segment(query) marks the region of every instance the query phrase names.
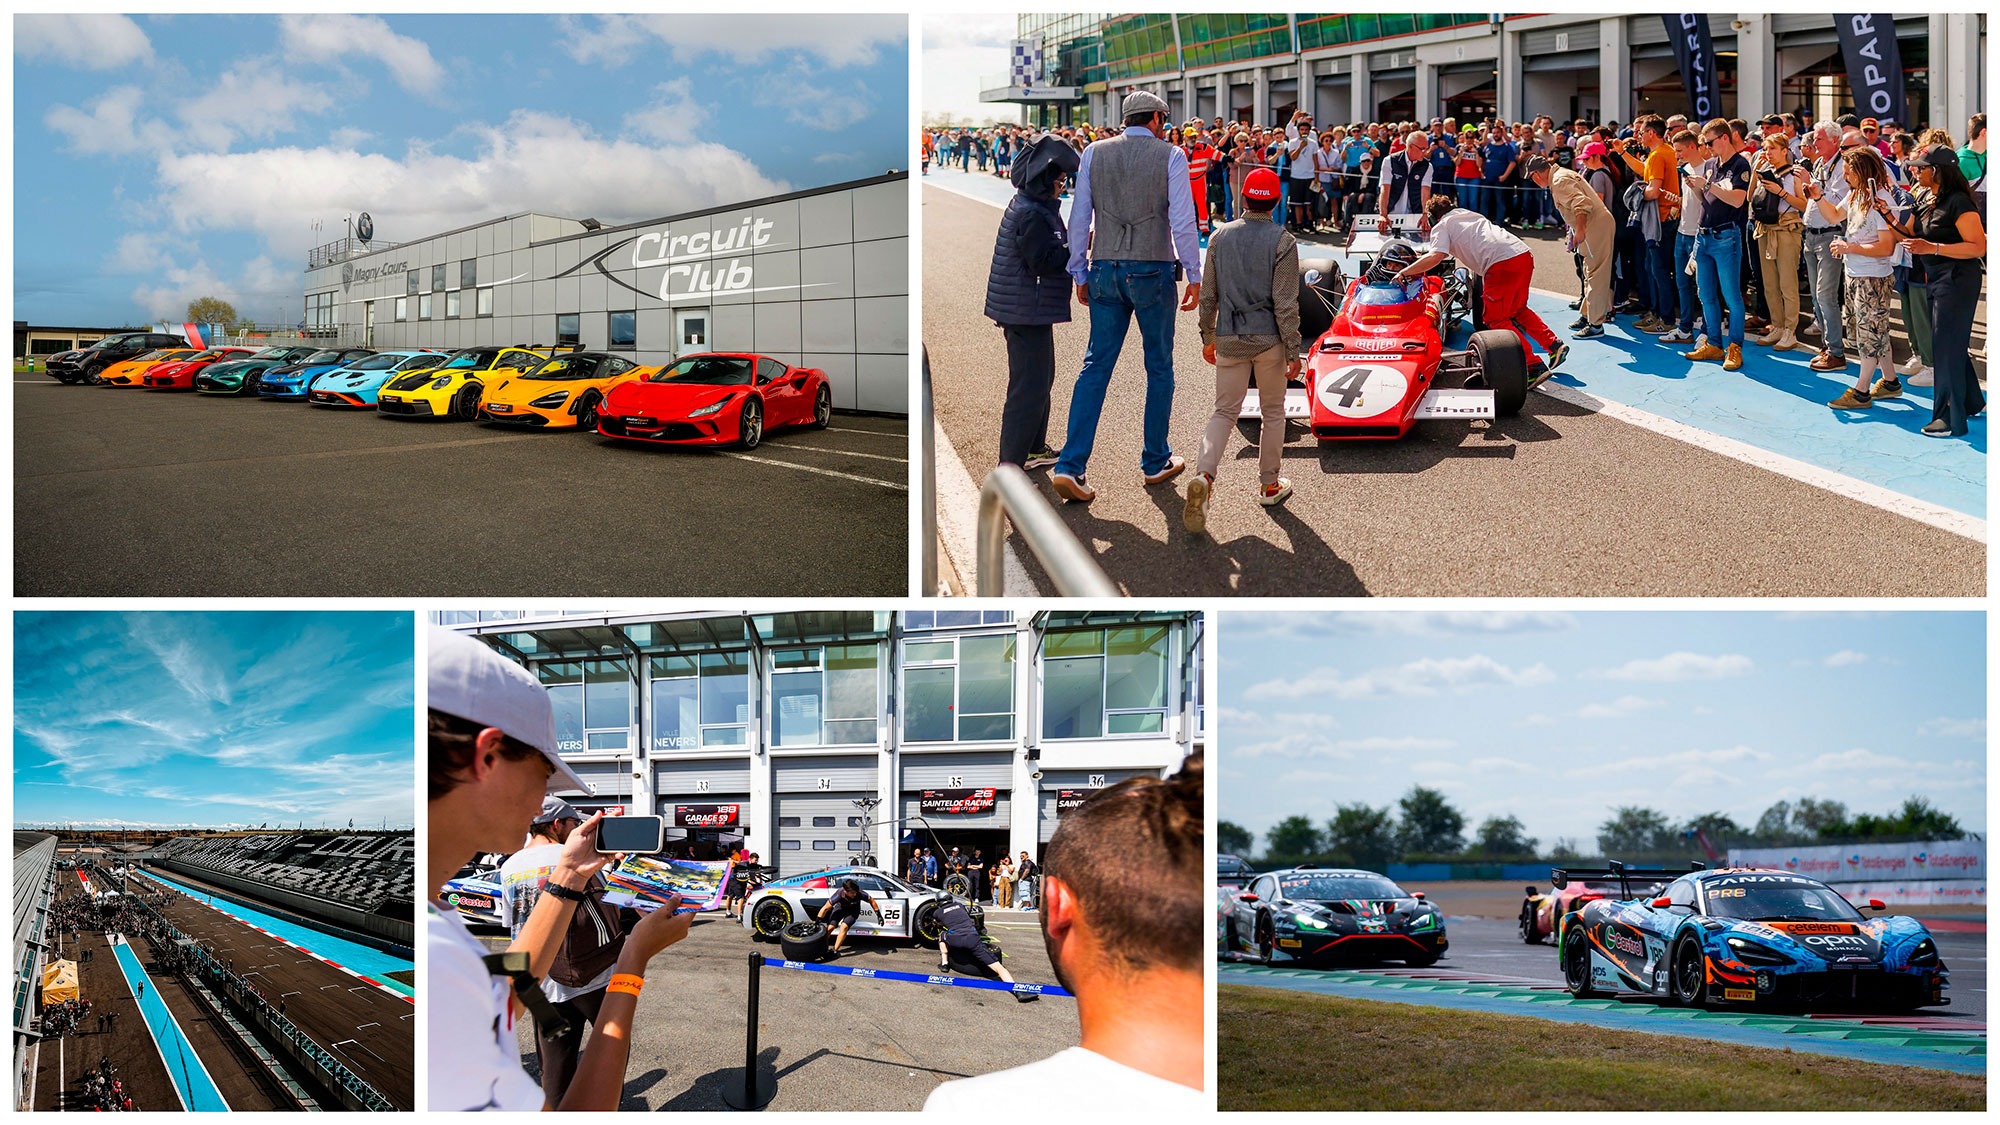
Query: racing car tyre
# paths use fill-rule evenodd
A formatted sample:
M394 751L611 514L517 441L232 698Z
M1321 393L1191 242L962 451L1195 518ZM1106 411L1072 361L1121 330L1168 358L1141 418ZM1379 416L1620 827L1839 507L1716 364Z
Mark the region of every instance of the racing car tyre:
M960 898L969 898L971 890L971 884L969 878L962 874L953 874L944 880L942 887L947 893Z
M1536 921L1536 913L1533 905L1524 903L1519 920L1519 932L1524 943L1534 945L1541 945L1541 938Z
M1485 385L1494 391L1496 417L1516 416L1525 404L1528 384L1527 355L1518 337L1508 330L1483 330L1473 333L1470 342L1470 350Z
M1405 965L1412 968L1419 968L1428 967L1436 963L1439 959L1438 954L1433 953L1425 955L1419 955L1403 958Z
M1329 258L1301 259L1299 306L1301 338L1308 352L1331 326L1344 298L1345 275L1336 262ZM1319 275L1317 280L1309 283L1306 278L1315 272Z
M780 943L785 959L793 961L808 962L822 961L827 956L831 940L831 931L824 925L816 921L807 920L787 926L780 935Z
M1253 940L1256 946L1259 961L1265 965L1273 964L1275 957L1275 933L1273 921L1268 914L1259 912L1254 927Z
M1587 940L1578 921L1571 924L1569 941L1563 948L1561 957L1566 989L1572 997L1582 999L1600 995L1592 986Z
M1673 1002L1684 1007L1703 1007L1707 998L1705 958L1697 941L1684 937L1676 946L1671 964L1670 989Z
M913 932L918 940L928 945L933 945L942 940L943 930L936 920L938 906L937 902L927 902L917 908L912 921Z
M754 908L751 914L753 933L758 937L766 940L776 938L794 921L790 904L781 898L766 898Z

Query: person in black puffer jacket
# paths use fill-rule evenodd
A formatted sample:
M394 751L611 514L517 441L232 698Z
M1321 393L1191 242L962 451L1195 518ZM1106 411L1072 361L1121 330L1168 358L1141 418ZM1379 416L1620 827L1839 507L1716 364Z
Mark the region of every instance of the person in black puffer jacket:
M1059 199L1065 181L1081 163L1077 150L1057 137L1044 135L1021 151L1014 161L1011 178L1018 190L1003 216L995 242L984 314L1002 328L1008 349L1009 378L1001 428L999 462L1031 470L1056 463L1057 455L1047 443L1051 390L1055 375L1053 325L1071 321L1072 282L1066 270L1070 251Z

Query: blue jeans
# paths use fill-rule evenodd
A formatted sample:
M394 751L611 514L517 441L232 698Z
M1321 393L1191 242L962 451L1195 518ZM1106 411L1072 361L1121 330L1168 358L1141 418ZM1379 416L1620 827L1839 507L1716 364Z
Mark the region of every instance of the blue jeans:
M1481 214L1480 197L1480 189L1481 181L1475 178L1458 177L1455 182L1456 200L1458 207Z
M1131 321L1136 318L1140 329L1147 380L1143 414L1142 472L1149 475L1164 470L1173 455L1167 441L1174 393L1173 342L1178 304L1173 262L1102 261L1091 264L1088 275L1090 334L1082 369L1073 390L1064 446L1054 472L1082 478L1090 456L1113 369L1121 353Z
M1667 230L1658 238L1647 243L1644 252L1644 267L1650 280L1650 308L1663 322L1676 320L1678 288L1675 284L1673 272L1677 235L1673 230Z
M1719 337L1723 304L1727 304L1729 315L1728 344L1740 347L1744 339L1745 299L1742 282L1743 235L1740 227L1724 227L1696 235L1695 255L1698 265L1698 288L1710 344L1724 346Z
M1677 290L1679 310L1679 327L1685 332L1692 334L1699 307L1696 279L1685 270L1693 254L1696 236L1676 233L1673 251L1673 275Z
M1507 206L1507 197L1508 193L1498 181L1484 181L1480 190L1481 213L1489 222L1499 223L1503 222Z

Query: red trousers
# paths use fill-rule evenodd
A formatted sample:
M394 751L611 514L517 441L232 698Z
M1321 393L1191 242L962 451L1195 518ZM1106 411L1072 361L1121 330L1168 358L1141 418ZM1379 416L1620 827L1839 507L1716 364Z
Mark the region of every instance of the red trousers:
M1552 352L1561 342L1539 317L1527 305L1534 268L1532 252L1524 252L1493 266L1483 277L1483 314L1486 327L1510 329L1520 337L1524 347L1531 356L1538 343L1544 353Z
M1205 233L1209 231L1208 204L1206 182L1206 173L1198 177L1190 176L1191 192L1196 210L1198 231Z

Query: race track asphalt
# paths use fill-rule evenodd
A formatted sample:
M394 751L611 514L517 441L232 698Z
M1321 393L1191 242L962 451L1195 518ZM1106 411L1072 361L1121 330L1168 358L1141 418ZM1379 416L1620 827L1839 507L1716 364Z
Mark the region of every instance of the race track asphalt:
M325 596L654 597L902 595L908 590L908 422L902 418L836 414L829 430L778 430L753 453L622 446L591 433L522 431L453 421L416 422L274 401L58 384L43 376L15 378L15 594L22 596Z
M1031 476L1116 585L1132 595L1665 596L1836 596L1880 593L1882 574L1920 575L1924 595L1979 596L1984 592L1983 508L1975 536L1958 533L1577 405L1578 396L1534 395L1520 417L1492 422L1426 422L1398 443L1343 443L1320 450L1297 429L1285 449L1284 470L1298 490L1285 507L1265 510L1254 502L1255 451L1241 427L1230 437L1206 536L1190 537L1180 527L1183 480L1144 489L1138 471L1143 367L1135 335L1115 371L1089 475L1100 496L1092 505L1061 505L1047 488L1046 470ZM984 273L1000 211L990 203L926 185L923 206L924 336L933 374L938 430L975 479L995 462L1007 367L1000 333L983 315ZM1210 369L1201 361L1192 313L1182 315L1176 335L1177 392L1170 435L1176 451L1192 461L1212 401ZM1056 329L1057 372L1051 439L1059 445L1088 329L1081 321ZM1053 589L1017 535L1011 541L1036 594ZM961 498L940 512L940 524L970 526Z

